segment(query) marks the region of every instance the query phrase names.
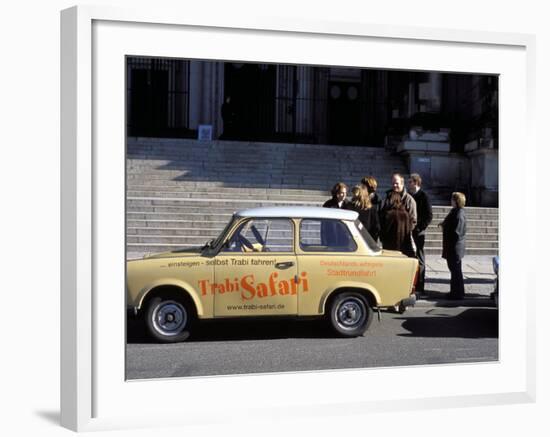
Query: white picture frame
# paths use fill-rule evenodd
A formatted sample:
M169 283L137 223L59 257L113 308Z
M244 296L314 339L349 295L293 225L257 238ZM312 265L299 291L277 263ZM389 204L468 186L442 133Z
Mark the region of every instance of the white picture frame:
M515 214L515 220L534 219L536 208L522 208L522 202L536 205L510 178L500 177L500 214L501 281L499 346L500 360L496 363L351 370L126 382L124 378L124 277L125 267L124 224L124 122L124 55L137 55L363 66L372 67L500 74L500 175L515 174L514 180L525 180L536 160L532 109L534 105L534 37L530 35L387 26L263 17L252 20L150 10L129 10L103 7L79 6L62 11L61 54L62 95L61 258L61 424L67 428L80 431L156 426L236 423L244 404L253 423L283 418L332 416L416 409L534 402L535 394L534 287L529 287L534 268L514 248L534 248L534 238L514 232L514 222L505 218ZM169 408L153 401L161 394L186 392L185 400L174 396ZM369 388L356 391L344 400L335 395L340 384ZM511 161L509 156L511 144L524 144L525 153Z

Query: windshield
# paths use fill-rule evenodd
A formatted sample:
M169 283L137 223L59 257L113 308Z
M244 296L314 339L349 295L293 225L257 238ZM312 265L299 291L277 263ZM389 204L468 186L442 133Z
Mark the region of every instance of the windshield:
M223 230L222 230L217 238L205 246L206 247L212 248L216 248L220 245L223 240L224 237L227 233L235 221L235 216L232 216L231 218Z
M370 250L374 252L378 252L382 249L381 248L372 237L367 230L363 224L358 218L354 223Z

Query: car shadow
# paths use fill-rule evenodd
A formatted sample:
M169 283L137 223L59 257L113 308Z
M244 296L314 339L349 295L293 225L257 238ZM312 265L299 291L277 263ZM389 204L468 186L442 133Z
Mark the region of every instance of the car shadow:
M328 325L324 320L301 320L282 318L275 319L255 319L213 320L197 322L187 342L189 343L198 342L264 340L271 340L293 338L329 339L336 337ZM127 322L127 344L140 343L159 343L150 337L144 324L138 320L130 318Z
M495 280L494 278L481 278L477 277L475 278L471 278L465 277L464 280L464 284L494 284ZM449 284L450 280L447 278L435 278L431 277L433 278L426 278L426 284L432 283L437 284Z
M478 301L478 305L491 306L492 302L488 293L483 293L467 292L465 295L463 300L452 301L447 299L449 292L448 290L444 291L439 291L431 289L427 289L425 294L421 296L423 300L436 302L436 306L439 302L440 303L445 306L455 303L460 306L464 306L464 302L471 302Z
M410 332L399 334L397 336L404 337L449 338L466 338L470 339L481 338L498 338L499 331L498 312L497 308L470 308L463 311L456 315L444 314L444 308L434 308L427 311L428 315L424 317L408 317L404 316L397 319L403 321L402 327Z

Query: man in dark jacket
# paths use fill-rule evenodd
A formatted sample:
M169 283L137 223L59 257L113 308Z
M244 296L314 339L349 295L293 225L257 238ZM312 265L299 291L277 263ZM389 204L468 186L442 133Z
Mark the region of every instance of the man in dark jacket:
M463 299L465 293L461 262L465 252L466 218L464 208L466 201L464 193L454 192L451 197L451 201L452 209L446 217L443 222L439 224L443 229L443 248L442 257L446 259L449 270L451 274L450 294L447 296L451 299Z
M417 221L416 227L411 231L416 248L416 256L419 262L419 275L416 290L419 293L424 293L425 281L425 254L424 250L425 240L425 232L432 220L433 216L431 203L428 196L425 191L421 189L422 179L418 173L411 173L408 183L409 191L416 203Z

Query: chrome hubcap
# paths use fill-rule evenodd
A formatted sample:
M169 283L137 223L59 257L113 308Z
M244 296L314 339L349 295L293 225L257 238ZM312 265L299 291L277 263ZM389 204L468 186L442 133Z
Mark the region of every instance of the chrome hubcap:
M343 328L348 329L352 329L360 325L364 320L366 314L363 302L358 298L348 298L340 304L337 310L337 320L339 325Z
M185 327L187 323L187 313L184 307L180 303L173 301L167 301L160 304L154 311L152 316L155 329L164 335L170 336L179 334Z

